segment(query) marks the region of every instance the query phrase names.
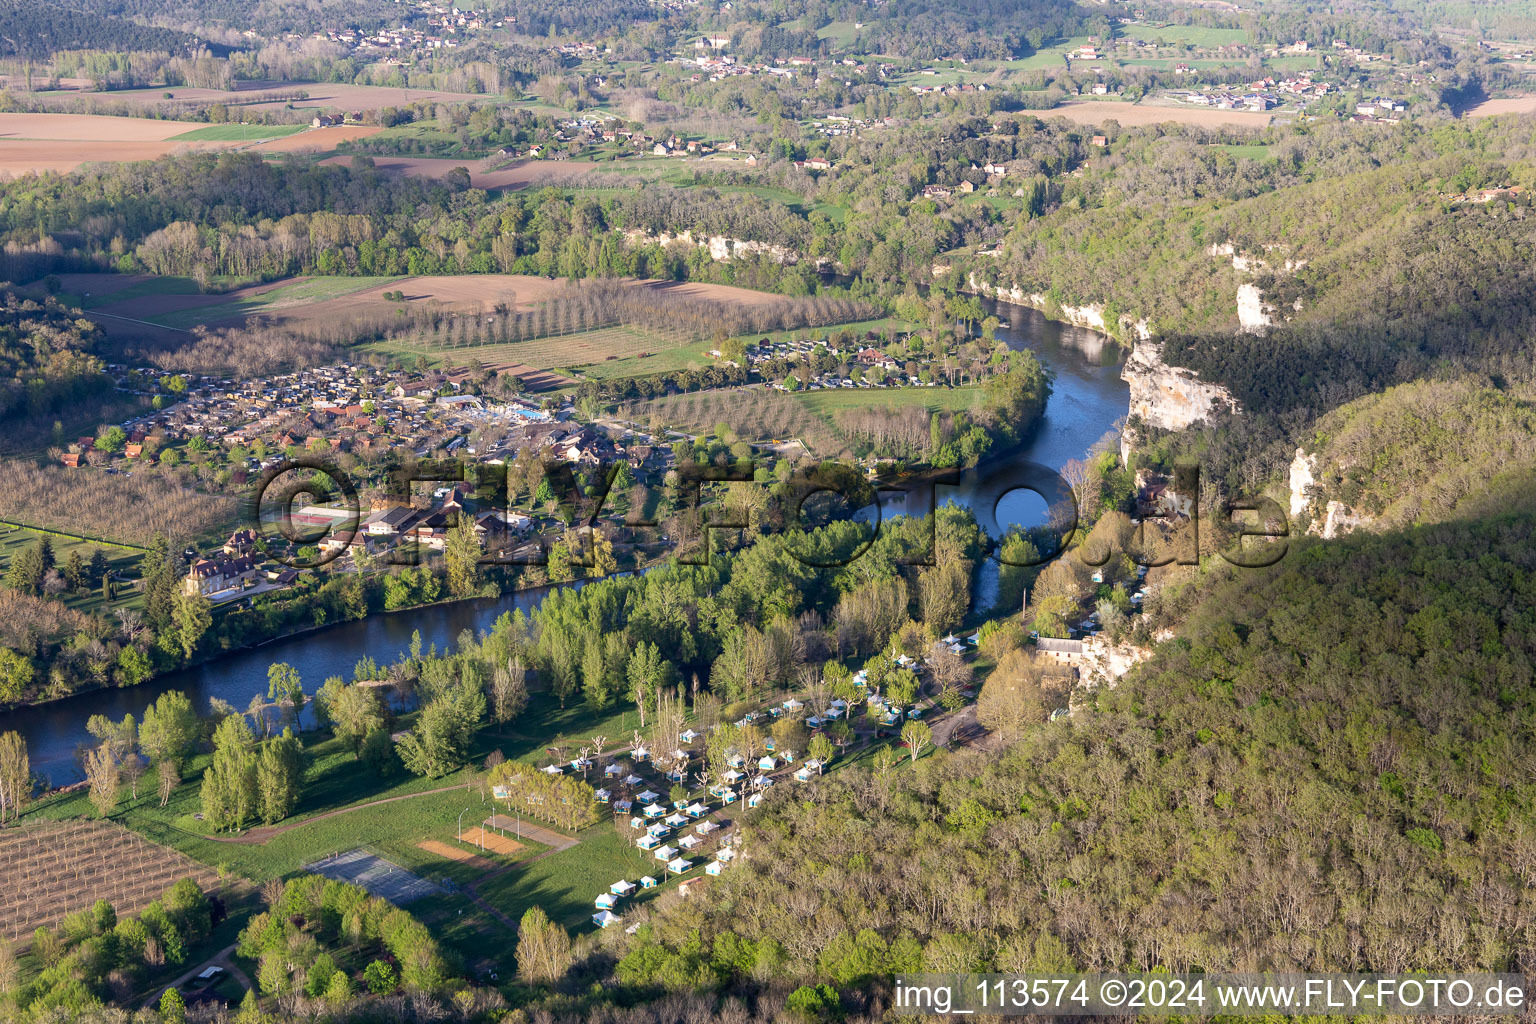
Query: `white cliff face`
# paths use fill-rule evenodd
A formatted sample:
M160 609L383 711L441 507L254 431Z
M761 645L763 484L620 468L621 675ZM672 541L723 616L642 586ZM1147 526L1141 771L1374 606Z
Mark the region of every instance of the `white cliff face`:
M777 262L791 264L798 262L798 254L784 247L758 241L737 239L724 236L701 236L696 239L688 229L675 235L664 232L657 235L638 230L625 231L625 238L632 243L654 243L664 246L676 241L706 249L713 261L726 262L749 253L764 253Z
M1150 325L1144 320L1136 320L1124 315L1113 328L1105 319L1103 305L1086 304L1079 306L1063 305L1059 307L1061 321L1112 335L1118 330L1140 340L1151 340ZM967 288L973 292L1010 303L1044 310L1048 303L1046 295L1036 292L1027 293L1018 287L1002 287L981 279L973 272L967 275Z
M1167 365L1162 359L1161 347L1154 342L1144 341L1136 343L1121 376L1130 386L1129 414L1150 426L1168 430L1182 430L1207 417L1220 408L1238 412L1238 404L1226 389L1219 385L1202 382L1192 370Z
M1239 286L1237 293L1237 308L1239 321L1243 331L1258 332L1271 325L1272 320L1264 305L1262 295L1257 286L1251 283L1246 283Z
M1289 472L1290 499L1289 504L1289 515L1293 522L1297 522L1306 510L1310 500L1307 489L1316 484L1315 469L1315 457L1308 457L1302 449L1298 448Z
M1370 524L1371 518L1357 513L1343 502L1335 499L1325 502L1320 519L1314 512L1318 499L1318 459L1316 455L1309 456L1299 447L1290 468L1289 479L1290 494L1289 509L1293 531L1318 535L1326 539L1333 539Z

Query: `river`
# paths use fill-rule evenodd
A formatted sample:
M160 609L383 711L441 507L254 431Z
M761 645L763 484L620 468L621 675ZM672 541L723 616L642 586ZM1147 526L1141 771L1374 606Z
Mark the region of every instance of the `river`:
M514 608L531 609L544 596L541 589L498 598L463 602L367 617L233 652L196 667L164 675L140 687L93 691L55 702L0 713L0 731L19 730L28 742L34 771L57 787L81 779L76 748L91 741L85 722L96 713L118 720L131 713L139 721L146 706L167 690L184 690L202 710L215 696L243 709L255 693L266 694L268 665L279 660L294 665L310 693L333 674L350 680L354 666L365 654L386 665L408 648L413 631L420 631L423 647L448 648L463 629L484 630L501 614ZM1128 407L1128 388L1120 378L1120 351L1096 332L1051 321L1031 308L983 302L1011 325L997 335L1015 349L1031 348L1054 374L1054 390L1041 424L1015 457L1057 469L1114 431ZM956 489L940 488L937 500L968 504L985 497L977 515L990 530L994 514L998 524L1038 522L1044 501L1026 491L1004 495L1000 503L985 474L972 473ZM978 582L977 601L989 602L997 567L989 561Z

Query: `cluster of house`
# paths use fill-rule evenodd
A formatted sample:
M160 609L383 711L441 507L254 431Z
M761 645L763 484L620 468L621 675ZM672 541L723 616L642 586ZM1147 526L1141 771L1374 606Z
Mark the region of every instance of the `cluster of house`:
M935 183L923 186L920 193L924 197L934 199L948 198L956 194L971 194L983 187L997 187L1011 171L1007 164L989 162L982 165L972 164L970 170L980 172L986 176L986 184L982 186L969 179L963 179L953 185ZM1022 190L1017 190L1014 195L1022 195Z
M177 403L122 423L128 442L123 454L130 459L139 457L149 438L161 447L199 438L211 445L252 447L258 442L275 452L297 447L360 453L407 447L423 457L439 449L455 450L477 434L500 435L513 441L521 427L550 422L558 415L520 398L493 399L471 393L472 372L464 369L428 374L390 372L363 366L339 364L272 377L233 382L211 377L192 378ZM78 457L65 456L65 465L78 465ZM252 458L247 468L262 468L259 460Z
M491 19L489 15L456 6L445 7L427 0L416 0L408 6L408 13L402 18L400 27L368 32L349 27L316 32L313 37L346 47L354 54L372 59L384 56L399 59L423 56L433 50L457 47L468 36L485 29L503 27L507 22Z
M1391 99L1375 98L1357 104L1355 113L1350 120L1357 122L1375 122L1395 124L1401 120L1400 115L1406 112L1407 104L1401 100Z
M1202 90L1170 93L1170 98L1181 102L1199 106L1207 106L1225 110L1246 110L1256 112L1264 112L1280 106L1282 101L1274 93L1259 91L1242 92L1226 89L1210 89Z

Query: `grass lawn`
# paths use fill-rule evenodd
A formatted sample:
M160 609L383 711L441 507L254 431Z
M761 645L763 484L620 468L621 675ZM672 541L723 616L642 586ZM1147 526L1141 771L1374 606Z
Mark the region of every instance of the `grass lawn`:
M830 40L835 44L835 48L845 48L853 43L857 31L854 21L831 21L816 32L818 39Z
M851 322L828 327L803 328L773 331L763 334L757 333L738 336L749 342L756 342L765 336L774 343L785 342L804 337L835 337L845 331L860 336L872 331L878 334L889 333L893 336L919 329L919 325L893 317L887 317L868 320Z
M117 546L108 542L97 543L49 534L0 522L0 574L9 566L12 558L33 546L40 537L47 536L51 542L57 566L62 567L72 551L78 551L82 560L88 564L93 553L99 548L105 555L111 568L120 572L137 573L141 550ZM60 596L63 603L77 610L92 614L102 612L104 603L98 587L85 595L71 593ZM142 608L142 594L120 584L121 595L110 604L113 609L121 607Z
M713 363L713 359L707 353L715 347L713 342L706 341L652 352L648 355L623 358L582 366L579 371L586 376L602 379L652 375L695 367L703 367Z
M1172 24L1155 26L1143 24L1124 26L1120 34L1122 38L1167 44L1188 44L1200 47L1215 47L1246 44L1250 42L1249 33L1245 29L1222 28Z
M257 141L285 137L303 130L307 125L221 124L198 128L173 137L173 141L239 141L244 140Z
M188 329L205 323L268 312L303 303L318 302L393 283L404 278L386 277L314 277L296 281L250 296L196 308L172 311L145 318L152 322L173 328Z
M647 874L660 879L666 874L664 864L656 861L650 853L636 848L610 819L579 833L579 845L509 871L489 881L479 890L482 898L515 921L531 906L539 904L552 919L571 929L594 929L590 918L596 911L593 901L613 883L624 878L635 882ZM638 890L622 902L621 912L663 890L664 886L642 893ZM695 856L697 867L684 878L702 873L703 860Z
M815 415L829 419L841 410L872 407L889 408L921 406L931 411L968 409L979 403L982 397L980 386L947 387L930 387L828 389L801 392L791 396Z

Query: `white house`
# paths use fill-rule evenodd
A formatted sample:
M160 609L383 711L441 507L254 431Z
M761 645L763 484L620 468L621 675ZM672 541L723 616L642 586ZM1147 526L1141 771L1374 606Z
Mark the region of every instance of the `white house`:
M614 883L610 886L610 892L618 896L628 896L636 887L635 883L626 880L622 880Z
M708 863L705 868L705 874L712 876L719 876L723 868L722 862L715 860Z
M619 897L612 893L603 893L598 896L595 901L595 906L600 910L611 910L617 903Z
M641 889L649 889L657 887L659 883L657 879L651 876L647 875L640 880Z
M679 857L670 861L667 865L668 871L676 874L680 874L689 870L692 866L692 862L688 860Z
M593 922L601 928L605 928L621 920L620 917L605 909L596 914L592 918Z
M669 861L676 857L680 853L679 849L670 845L666 845L655 850L653 854L654 859L663 862Z

